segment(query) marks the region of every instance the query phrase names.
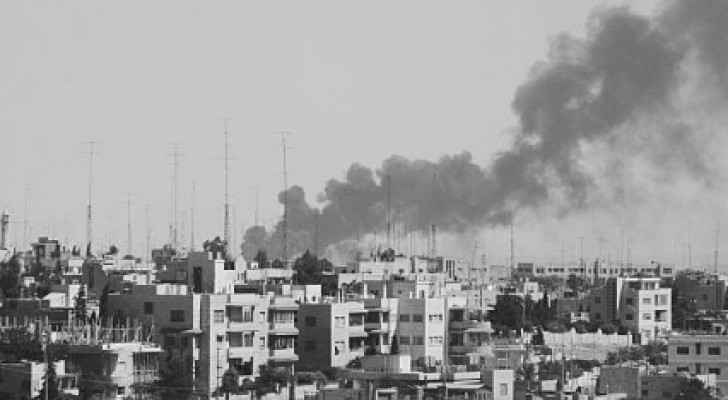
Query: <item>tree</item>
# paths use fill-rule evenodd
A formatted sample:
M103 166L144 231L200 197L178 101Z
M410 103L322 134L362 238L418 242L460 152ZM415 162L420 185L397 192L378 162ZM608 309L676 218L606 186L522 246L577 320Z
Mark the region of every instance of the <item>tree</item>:
M257 396L261 396L270 393L278 393L280 386L287 384L290 377L290 372L288 368L280 366L275 366L271 361L266 365L260 366L260 376L255 380Z
M673 399L680 400L711 400L716 399L704 385L702 381L692 378L686 378L682 377L680 380L679 392Z
M110 255L116 255L120 252L119 251L117 246L112 244L113 245L110 245L108 252L105 254Z
M520 330L524 325L524 302L519 296L511 295L502 295L497 297L496 304L494 310L490 313L489 318L493 324L502 326L509 329L516 330Z
M217 254L217 253L222 254L223 258L227 258L227 242L223 240L217 235L214 239L210 240L206 240L203 244L203 248L205 252L211 252Z
M239 391L238 382L239 375L237 371L233 368L226 370L222 377L222 385L220 389L225 395L226 400L229 400L230 393L236 393Z
M20 261L17 255L13 255L7 262L0 262L0 288L5 297L10 298L14 298L19 297L19 293L20 269L21 271Z
M81 399L90 399L96 396L100 396L101 398L105 398L109 395L114 394L116 390L116 385L109 376L94 371L89 368L84 368L79 376L78 381L79 392Z
M293 269L295 273L294 278L295 283L300 284L322 284L324 270L332 270L332 265L327 259L320 259L307 250L303 255L294 261Z
M267 268L269 265L267 254L264 250L260 249L256 254L254 258L254 259L258 264L259 268Z
M87 308L86 305L86 295L84 285L81 285L79 292L75 299L75 311L77 320L84 322L86 321Z
M40 394L37 398L41 400L46 400L46 389L47 391L47 400L55 400L59 398L58 384L56 375L55 366L53 362L49 362L47 365L46 371L43 377L43 385Z

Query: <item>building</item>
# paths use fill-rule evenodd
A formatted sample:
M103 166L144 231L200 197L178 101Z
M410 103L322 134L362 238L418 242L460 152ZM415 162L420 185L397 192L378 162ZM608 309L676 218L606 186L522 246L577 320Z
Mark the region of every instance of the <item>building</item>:
M28 400L38 398L43 387L46 368L46 364L41 362L31 361L21 361L17 362L0 362L0 398L7 400ZM63 359L53 363L55 370L59 393L77 397L79 393L76 375L67 373L66 368L66 363Z
M728 336L722 335L673 335L668 338L668 364L671 372L686 372L698 375L714 373L717 387L724 393L728 393L728 351Z
M694 304L698 311L718 311L723 310L725 304L726 288L726 281L722 279L718 275L706 273L702 271L682 271L675 277L673 286L678 300Z
M655 262L645 265L608 263L604 260L596 260L591 263L561 264L535 263L519 263L515 270L519 273L528 276L538 277L549 276L555 276L567 279L571 276L582 276L591 280L634 276L668 278L672 278L675 272L674 267L665 265Z
M300 358L300 368L307 370L321 370L328 367L345 367L356 358L364 356L368 334L365 328L365 316L367 315L362 302L331 302L333 303L305 304L300 305L298 322L299 336L297 347L297 352Z

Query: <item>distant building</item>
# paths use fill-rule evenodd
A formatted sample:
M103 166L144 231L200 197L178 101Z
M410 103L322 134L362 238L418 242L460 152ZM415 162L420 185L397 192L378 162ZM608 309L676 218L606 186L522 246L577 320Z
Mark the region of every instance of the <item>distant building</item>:
M694 304L698 310L709 311L719 311L723 309L725 304L726 288L726 281L720 278L718 275L706 273L702 271L682 271L675 277L673 286L678 300Z
M715 374L716 382L722 393L728 393L728 351L728 336L722 335L673 335L668 338L668 361L670 370L674 372L686 372L698 375L705 374Z

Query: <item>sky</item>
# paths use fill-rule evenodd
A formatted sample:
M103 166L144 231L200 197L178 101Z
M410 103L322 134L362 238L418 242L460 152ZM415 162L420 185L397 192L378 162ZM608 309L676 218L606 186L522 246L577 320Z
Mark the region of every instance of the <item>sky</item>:
M96 141L93 177L94 233L96 247L117 243L124 251L127 246L127 201L131 202L132 252L142 254L148 229L154 246L168 240L173 147L179 147L179 200L182 220L188 226L193 181L195 185L196 241L223 234L223 119L229 118L230 146L230 187L235 224L234 240L241 242L243 229L254 222L257 196L260 223L273 224L282 211L275 197L282 187L281 142L277 132L288 131L288 183L302 185L312 203L329 178L340 178L354 161L374 168L391 154L434 160L444 155L469 150L477 162L485 166L497 152L507 147L516 121L510 105L516 88L525 80L532 65L545 57L550 40L561 32L583 33L587 18L594 8L626 4L641 13L653 13L657 1L560 0L472 1L445 2L441 1L226 1L204 2L182 1L66 1L1 1L0 6L0 88L0 206L12 212L11 243L22 242L24 219L29 221L31 237L48 234L74 244L84 241L88 170L87 140ZM521 226L531 258L566 245L573 254L577 234L573 232L544 246L556 226ZM504 255L505 235L494 231L490 252ZM695 253L710 256L710 245ZM594 239L586 247L595 252Z

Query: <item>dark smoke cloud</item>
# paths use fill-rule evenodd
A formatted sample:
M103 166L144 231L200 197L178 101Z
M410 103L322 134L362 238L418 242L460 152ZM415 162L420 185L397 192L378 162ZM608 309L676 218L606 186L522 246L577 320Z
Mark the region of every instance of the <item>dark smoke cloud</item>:
M592 15L587 24L587 35L582 39L563 34L553 41L546 60L535 65L526 81L516 91L512 104L520 125L514 136L512 147L496 156L487 168L475 164L469 152L443 157L436 162L391 156L375 171L359 164L352 164L343 180L331 179L319 197L320 209L309 205L300 186L289 189L289 255L366 234L384 230L389 201L393 220L409 231L423 231L433 224L440 229L458 232L486 224L507 224L519 210L550 204L556 195L561 212L593 206L593 191L606 180L583 167L586 147L596 146L604 149L612 159L628 155L643 158L667 171L683 171L688 175L700 176L709 172L696 143L692 125L681 120L674 99L685 80L684 67L687 59L695 59L728 89L728 24L724 24L728 11L728 1L669 1L660 15L652 19L634 14L625 8L606 9ZM279 222L272 233L261 242L260 228L251 228L249 246L264 246L279 255L283 224ZM654 122L647 135L640 132L646 118ZM624 179L616 169L604 175L609 179ZM610 194L619 198L621 188L616 184Z

